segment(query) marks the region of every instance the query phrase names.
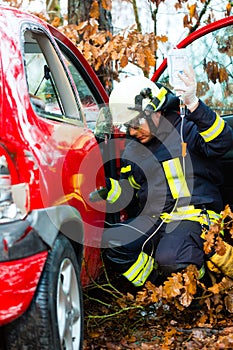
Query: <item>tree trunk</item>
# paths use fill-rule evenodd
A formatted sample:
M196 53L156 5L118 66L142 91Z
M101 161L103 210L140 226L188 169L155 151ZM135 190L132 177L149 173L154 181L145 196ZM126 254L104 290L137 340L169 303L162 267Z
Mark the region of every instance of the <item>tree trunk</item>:
M78 24L87 20L90 18L90 11L91 7L95 0L68 0L68 24ZM102 30L106 31L113 32L111 12L106 10L102 7L102 0L98 0L99 12L99 16L98 20L99 24L99 30L102 31ZM113 79L111 78L112 72L112 67L110 65L106 67L102 66L96 73L104 86L107 92L110 93L112 88L112 83Z

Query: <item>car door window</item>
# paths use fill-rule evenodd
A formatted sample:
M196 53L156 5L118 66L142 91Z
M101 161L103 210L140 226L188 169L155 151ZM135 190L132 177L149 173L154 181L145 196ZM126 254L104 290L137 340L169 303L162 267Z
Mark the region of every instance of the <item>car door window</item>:
M192 43L188 45L187 49L190 57L190 61L194 67L197 79L197 94L203 101L221 115L233 114L233 73L232 75L233 67L233 26L228 26L207 34L197 39ZM166 69L158 81L163 83L169 87L169 79L167 69Z
M69 57L63 52L65 58L69 69L74 80L76 87L78 91L79 95L81 101L85 116L88 127L93 131L94 131L99 112L99 106L97 102L93 93L88 86L87 83L82 76L75 65L74 65Z
M70 48L69 48L62 42L56 38L55 38L67 64L67 66L71 74L78 92L81 102L87 124L90 129L94 131L96 126L96 122L98 118L99 112L103 104L103 99L98 90L93 80L91 75L86 71L83 65L72 51Z
M67 75L59 57L53 45L47 36L40 30L34 30L26 29L24 32L24 58L25 68L29 92L33 108L40 116L67 122L81 122L83 118L81 107L78 103Z

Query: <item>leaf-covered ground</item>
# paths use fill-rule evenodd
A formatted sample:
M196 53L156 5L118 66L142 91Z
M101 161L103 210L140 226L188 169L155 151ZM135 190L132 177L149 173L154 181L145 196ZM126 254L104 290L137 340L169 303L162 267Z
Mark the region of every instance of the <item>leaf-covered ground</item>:
M161 285L156 287L148 281L145 287L137 292L134 290L130 293L124 290L124 286L114 286L107 280L93 285L86 290L84 295L85 315L85 335L84 350L101 349L110 349L114 350L127 349L139 350L156 349L185 349L189 350L200 349L233 349L233 280L224 277L220 282L208 288L196 280L196 267L190 266L187 271L174 274Z
M217 271L215 266L215 272L206 274L209 278L204 281L199 279L199 273L196 267L191 265L181 272L174 273L165 280L159 282L156 286L150 282L140 289L134 289L128 281L122 277L116 276L110 273L111 281L103 264L103 273L100 280L95 282L84 291L85 329L85 335L84 350L105 349L115 350L128 349L138 350L157 349L199 350L204 349L233 349L233 224L233 214L227 205L219 221L210 227L209 232L203 232L205 236L204 251L207 254L214 250L221 259Z

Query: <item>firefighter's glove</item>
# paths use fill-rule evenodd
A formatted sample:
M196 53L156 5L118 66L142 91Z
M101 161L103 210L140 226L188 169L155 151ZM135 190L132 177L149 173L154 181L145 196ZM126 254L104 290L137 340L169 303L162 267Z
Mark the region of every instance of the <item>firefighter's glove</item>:
M90 193L89 198L90 201L92 202L96 202L102 200L106 200L108 196L108 194L111 189L111 182L109 178L106 178L106 187L103 187Z
M195 107L198 103L198 99L196 95L197 84L196 82L195 73L192 67L193 66L189 66L184 72L183 74L179 74L179 78L183 81L186 87L182 90L174 90L176 91L176 95L180 97L183 102L191 112Z

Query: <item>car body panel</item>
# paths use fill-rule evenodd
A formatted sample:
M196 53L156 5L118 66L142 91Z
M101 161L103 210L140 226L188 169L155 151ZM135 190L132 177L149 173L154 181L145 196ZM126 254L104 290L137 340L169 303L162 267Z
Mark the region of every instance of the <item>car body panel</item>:
M105 186L105 179L101 153L93 132L87 127L85 119L74 123L68 120L49 119L38 116L30 100L24 63L23 46L23 29L39 31L43 32L44 37L50 41L60 61L62 56L47 24L38 18L12 8L1 7L0 22L1 41L0 46L1 53L0 65L1 69L0 78L0 122L1 126L0 147L0 155L6 156L10 172L12 185L24 183L28 184L29 190L29 198L27 204L27 212L36 211L41 209L67 205L76 209L82 220L82 225L78 226L77 235L72 237L76 242L84 247L84 254L82 274L82 282L84 286L98 274L101 263L100 254L100 244L106 211L104 203L97 203L93 204L89 202L89 193L97 186ZM0 261L0 292L1 300L5 299L0 305L0 324L8 322L22 314L29 305L35 291L48 251L48 247L36 255L27 256L27 251L21 260ZM93 79L98 101L103 103L106 98L106 94L91 69L87 67L86 72L90 81ZM78 103L81 103L69 71L65 67L67 79L71 81ZM83 67L89 65L82 59ZM49 234L49 226L43 229ZM57 234L61 228L57 227ZM61 62L66 67L65 61ZM16 279L16 271L19 271Z
M36 255L26 258L5 263L0 263L0 326L10 322L14 319L16 315L19 316L27 309L35 292L43 267L47 257L47 252L43 252Z

